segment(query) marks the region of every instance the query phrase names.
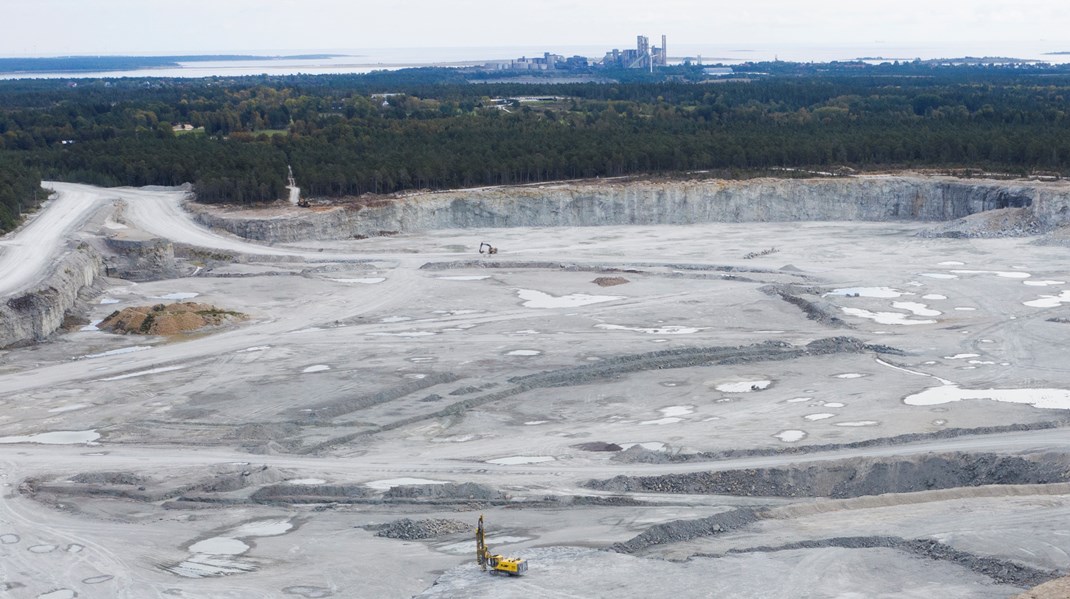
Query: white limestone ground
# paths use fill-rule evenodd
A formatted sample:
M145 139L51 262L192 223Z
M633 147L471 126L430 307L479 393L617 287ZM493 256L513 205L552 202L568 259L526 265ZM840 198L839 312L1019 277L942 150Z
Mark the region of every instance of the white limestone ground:
M377 490L385 491L396 486L411 485L440 484L445 484L446 481L420 478L406 477L377 480L364 483L367 487Z
M824 549L667 561L596 552L590 560L569 546L602 547L631 538L655 523L708 516L734 507L782 504L805 511L814 500L629 494L649 505L567 505L589 479L728 468L781 467L814 459L960 450L1010 452L1022 447L1063 450L1065 429L1024 431L811 454L795 450L946 429L1045 422L1062 417L1070 375L1061 347L1067 325L1048 321L1065 303L1042 309L1024 304L1062 289L1019 283L1070 280L1070 269L1025 239L921 239L915 223L809 223L513 229L438 231L377 239L322 241L308 260L370 259L381 282L348 284L317 277L196 277L138 285L136 294L105 288L106 298L161 297L177 290L227 299L227 305L255 315L255 320L219 334L82 360L130 343L101 332L79 333L0 355L0 434L11 439L0 474L11 487L0 499L0 550L27 598L66 589L80 596L212 596L347 597L604 595L611 579L617 596L788 596L798 587L831 596L1005 597L1019 590L947 563L921 560L890 550ZM888 532L911 538L940 538L960 549L1052 568L1069 568L1070 543L1046 532L1067 516L1065 496L1025 494L991 500L882 497L876 509L818 501L824 519L770 519L708 541L724 543L717 551L769 545L818 523L822 538ZM246 480L268 465L275 485L386 490L399 484L476 483L508 494L508 505L378 503L279 506L242 502L259 484L217 495L227 501L185 510L102 495L58 500L78 510L57 508L15 491L28 478L106 471L201 485L207 467L238 462ZM844 353L785 360L639 369L513 393L522 377L618 364L621 359L688 348L749 346L766 340L798 346L838 334L904 349L902 356ZM494 550L530 559L529 576L516 580L479 573L469 533L427 542L385 539L362 527L405 518L474 521L485 511ZM577 264L585 272L551 268L421 269L425 264L463 259L454 246L472 247L472 239L490 239L511 259ZM758 291L764 283L801 283L856 328L839 330L808 319L797 307ZM918 276L946 261L1018 272L999 261L1008 254L1030 267L1028 280L974 272L939 278ZM679 265L756 266L742 257L765 238L781 251L738 281ZM882 328L837 308L858 308L936 323ZM598 268L639 269L612 297L590 282ZM649 462L617 461L615 453L579 449L590 441L658 452ZM63 430L104 435L66 445L31 444L30 436ZM765 453L711 462L673 461L674 454L752 450ZM920 316L890 300L943 301L940 315ZM283 253L302 261L301 249L245 244L231 250ZM895 289L895 297L823 293L858 287ZM702 549L698 540L666 546L680 560ZM523 502L561 497L558 508L524 509ZM1026 388L1052 390L1050 399L1002 393ZM327 405L352 410L333 418L307 416ZM990 524L993 506L1007 511L1002 528ZM93 304L89 320L107 315L115 306ZM329 363L330 369L302 376L303 368ZM983 347L984 356L945 360ZM923 394L946 381L958 389ZM663 425L644 425L647 419L680 419ZM613 575L590 576L592 563ZM511 351L543 352L532 360ZM471 400L477 407L447 409Z

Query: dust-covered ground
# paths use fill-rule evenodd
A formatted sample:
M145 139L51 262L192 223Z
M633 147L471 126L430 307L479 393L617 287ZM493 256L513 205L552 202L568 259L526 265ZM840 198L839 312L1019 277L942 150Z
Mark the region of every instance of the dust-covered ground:
M267 247L201 231L195 245L228 254L193 253L180 278L138 283L109 278L84 298L85 324L35 346L0 351L0 561L0 595L15 597L797 597L1009 597L1070 570L1070 536L1060 526L1069 516L1070 370L1065 353L1070 324L1070 265L1065 248L1031 245L1031 239L918 238L924 224L808 223L467 230ZM110 334L91 324L122 308L195 300L249 317L202 333L164 337ZM529 574L518 579L481 573L474 559L473 528L484 513L492 550L529 559ZM500 248L494 256L476 252L484 240Z

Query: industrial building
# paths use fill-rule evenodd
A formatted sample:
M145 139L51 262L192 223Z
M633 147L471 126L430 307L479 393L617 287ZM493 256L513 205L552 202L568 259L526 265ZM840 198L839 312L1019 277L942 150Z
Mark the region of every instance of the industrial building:
M651 71L658 67L663 67L668 65L667 40L665 35L661 35L661 47L651 47L648 36L638 35L636 49L614 49L606 53L603 59L593 65L609 68L645 69ZM542 57L522 57L506 61L497 61L485 63L484 69L493 71L504 70L541 71L580 69L591 66L587 58L582 56L574 56L567 58L561 55L545 52Z
M653 70L654 68L666 66L668 60L666 35L662 35L662 42L660 47L651 47L647 36L638 35L636 48L623 50L614 49L607 53L600 63L604 66L620 68Z

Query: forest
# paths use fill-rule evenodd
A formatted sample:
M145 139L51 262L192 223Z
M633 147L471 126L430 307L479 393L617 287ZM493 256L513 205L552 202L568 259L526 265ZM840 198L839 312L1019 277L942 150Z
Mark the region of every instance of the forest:
M1018 174L1070 172L1070 71L1045 68L938 67L908 63L897 69L835 65L831 68L748 65L766 74L711 81L672 76L615 83L475 83L451 69L414 69L358 75L185 79L25 80L0 82L0 228L9 229L32 204L40 178L106 185L176 185L191 181L201 202L256 203L284 198L288 164L305 196L331 197L627 175L661 175L710 170L736 177L777 168L821 169L978 168Z

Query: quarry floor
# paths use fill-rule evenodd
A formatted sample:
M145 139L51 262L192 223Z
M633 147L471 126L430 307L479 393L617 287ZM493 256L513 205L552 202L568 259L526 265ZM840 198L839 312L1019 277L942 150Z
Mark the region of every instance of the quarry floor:
M128 190L100 195L127 195L126 225L203 248L239 252L241 261L188 265L189 277L141 283L106 278L87 299L86 316L96 322L118 308L189 299L250 315L245 323L206 333L168 338L113 335L86 327L32 346L0 351L0 596L58 599L65 597L878 597L1009 597L1025 590L961 567L887 548L754 550L802 540L881 535L934 539L966 552L1065 573L1070 567L1070 498L1061 487L886 495L872 501L635 493L634 504L547 504L542 498L609 495L582 486L590 479L797 464L843 458L970 452L1070 451L1067 342L1070 312L1070 265L1065 248L1033 246L1030 239L930 239L915 236L926 224L833 222L448 230L351 241L315 241L269 247L199 229L180 212L176 193ZM223 472L253 478L258 471L273 473L263 484L370 485L369 502L266 506L242 501L172 503L95 493L30 493L35 480L61 484L82 473L122 472L178 487ZM902 356L862 352L674 368L640 368L591 379L568 380L579 368L653 352L780 342L797 346L839 334L902 350ZM493 550L529 559L529 574L517 580L479 572L468 532L425 540L383 539L364 527L404 518L445 518L474 523L482 512ZM634 556L598 550L666 521L700 518L742 506L796 509L725 534L658 546ZM474 499L433 504L380 500L377 491L417 483L476 483L505 492L510 500L494 505ZM634 463L576 447L592 441L673 454L834 446L814 453L768 452L710 461ZM760 287L774 283L805 286L850 326L833 329ZM864 448L838 445L910 434L1045 422L1056 428L955 436ZM517 377L560 370L567 379L558 385L516 390ZM964 390L1028 390L987 394L1015 401L961 398ZM597 277L624 277L625 284L600 287ZM72 234L90 238L108 233L90 226ZM478 254L481 241L500 248L495 256ZM924 401L904 401L934 387Z

